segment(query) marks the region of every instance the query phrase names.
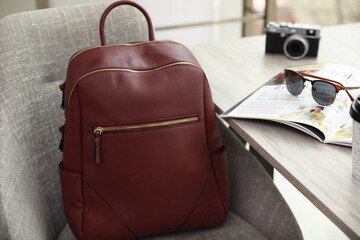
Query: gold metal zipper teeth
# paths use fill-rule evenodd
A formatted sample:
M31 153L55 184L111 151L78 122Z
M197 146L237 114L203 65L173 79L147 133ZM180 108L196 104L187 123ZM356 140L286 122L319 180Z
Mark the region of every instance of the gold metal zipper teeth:
M181 43L176 41L168 40L160 40L156 41L148 41L132 43L127 43L119 44L109 45L99 46L91 47L81 50L76 53L69 59L68 64L69 65L74 58L78 55L88 50L94 49L97 48L111 47L116 46L133 46L140 45L148 43L154 43L152 42L158 43L165 42L170 42L177 43L184 46L186 46Z
M98 72L113 71L120 71L138 73L142 73L151 72L163 69L169 67L177 65L188 65L201 69L199 66L189 62L176 62L174 63L173 63L158 67L153 69L143 70L139 70L123 68L106 68L94 70L84 75L78 79L74 85L71 90L68 98L67 107L69 107L72 94L79 81L86 77L90 75Z
M173 120L164 121L158 122L147 123L118 126L101 127L97 127L94 129L94 133L97 134L101 134L105 132L121 131L132 130L143 129L160 127L164 127L174 125L196 122L200 121L198 116L194 117L191 117Z

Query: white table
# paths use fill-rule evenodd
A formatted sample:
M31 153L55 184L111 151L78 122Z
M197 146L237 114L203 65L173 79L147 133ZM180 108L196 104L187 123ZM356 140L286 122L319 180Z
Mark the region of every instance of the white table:
M347 235L353 239L360 239L360 182L352 177L352 167L351 148L321 143L308 135L292 128L272 122L249 120L228 120L229 124L278 171L284 176ZM322 28L318 58L307 58L297 61L290 60L281 55L265 55L265 36L258 36L226 41L190 46L191 50L205 71L212 90L213 98L219 113L225 111L244 98L286 67L300 65L326 63L338 63L345 64L360 68L360 23Z

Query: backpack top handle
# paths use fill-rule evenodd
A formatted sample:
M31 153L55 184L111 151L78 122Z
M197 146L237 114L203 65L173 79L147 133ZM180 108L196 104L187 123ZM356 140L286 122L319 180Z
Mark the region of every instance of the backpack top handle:
M148 24L149 40L150 41L154 41L154 34L152 22L148 13L146 12L144 8L143 8L139 5L138 4L131 1L118 1L108 6L110 7L107 7L101 17L99 31L100 29L100 36L101 44L102 46L106 45L106 41L105 37L104 28L106 18L110 11L114 8L121 5L130 5L135 7L142 12L145 17Z

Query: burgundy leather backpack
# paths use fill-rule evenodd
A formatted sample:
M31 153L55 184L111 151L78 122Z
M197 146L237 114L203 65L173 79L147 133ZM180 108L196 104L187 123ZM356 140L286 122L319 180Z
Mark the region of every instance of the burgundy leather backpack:
M223 222L228 213L229 185L226 155L220 137L210 90L205 74L191 52L182 44L171 41L154 41L153 29L150 18L143 8L131 1L119 1L109 6L102 16L100 23L101 46L88 48L75 54L69 62L66 82L60 87L64 92L65 123L61 128L63 135L63 161L60 165L60 173L64 207L70 228L78 239L130 239L183 230L215 226ZM149 36L150 41L126 44L105 45L104 24L107 14L115 7L123 4L135 6L144 14L148 22Z

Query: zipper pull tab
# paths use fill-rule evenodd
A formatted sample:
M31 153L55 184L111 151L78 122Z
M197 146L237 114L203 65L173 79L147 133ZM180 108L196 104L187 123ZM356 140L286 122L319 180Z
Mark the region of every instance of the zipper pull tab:
M103 131L103 128L99 127L97 127L96 129L95 127L93 140L94 144L94 162L98 165L100 166L100 149L101 135Z

